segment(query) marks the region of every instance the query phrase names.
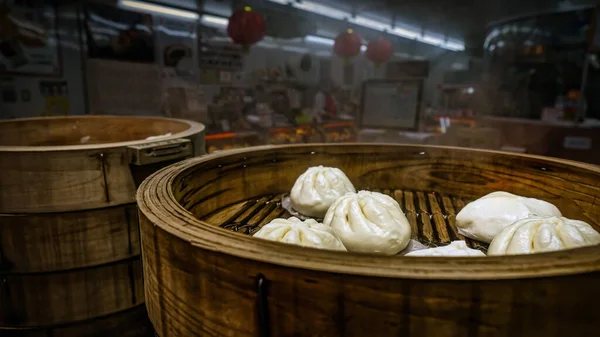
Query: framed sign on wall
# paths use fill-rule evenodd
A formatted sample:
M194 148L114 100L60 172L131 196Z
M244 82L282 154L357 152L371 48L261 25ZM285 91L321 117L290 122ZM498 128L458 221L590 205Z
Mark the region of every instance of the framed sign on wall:
M62 77L62 62L59 36L58 36L56 7L51 3L39 3L35 1L16 1L10 5L0 1L0 72L11 75L47 77Z
M385 80L371 80L364 82L362 90L361 109L359 113L359 126L362 128L374 128L385 129L408 130L414 131L418 130L418 125L420 106L422 95L422 80L414 78L405 78L407 79Z

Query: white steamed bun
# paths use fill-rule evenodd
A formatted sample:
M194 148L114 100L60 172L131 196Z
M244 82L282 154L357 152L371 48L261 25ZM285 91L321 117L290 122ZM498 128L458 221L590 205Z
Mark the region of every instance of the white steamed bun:
M494 238L489 247L488 251L488 255L504 255L529 254L561 250L593 245L600 244L600 234L588 224L582 221L569 219L564 217L550 216L532 216L519 220L504 229Z
M356 192L355 188L346 175L338 168L319 166L310 168L298 177L290 193L290 200L294 209L304 215L321 218L324 216L328 209L334 201L348 192Z
M325 216L323 223L332 227L348 251L393 255L403 250L407 245L411 236L411 228L408 221L397 202L389 196L377 192L361 191L357 193L347 193L332 204Z
M291 244L309 247L333 250L347 251L344 246L331 227L322 224L312 219L303 221L295 217L291 217L287 219L278 218L265 225L253 235L254 237Z
M464 240L459 241L454 241L449 244L445 246L414 251L407 254L404 256L427 256L431 257L448 256L458 257L461 256L486 256L483 252L475 249L469 248Z
M553 204L537 199L524 197L505 192L500 191L491 193L468 204L460 211L456 217L456 223L459 233L469 238L488 243L490 243L496 235L506 227L518 220L528 217L529 215L552 216L562 216L561 212Z

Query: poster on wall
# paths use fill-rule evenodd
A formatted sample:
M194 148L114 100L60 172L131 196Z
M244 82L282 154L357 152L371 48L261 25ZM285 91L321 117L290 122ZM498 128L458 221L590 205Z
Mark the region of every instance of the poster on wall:
M45 103L45 107L42 116L65 116L69 115L69 107L70 107L68 95L68 87L66 81L40 81L39 86L40 94L44 97Z
M57 22L56 8L51 4L45 4L39 1L11 0L7 1L0 1L0 72L14 75L37 76L47 76L58 77L62 76L62 68L59 37L56 30Z
M88 4L85 8L85 26L84 28L87 40L88 57L94 59L106 59L142 63L151 63L155 62L154 33L152 19L152 15L127 11L107 5L93 4Z

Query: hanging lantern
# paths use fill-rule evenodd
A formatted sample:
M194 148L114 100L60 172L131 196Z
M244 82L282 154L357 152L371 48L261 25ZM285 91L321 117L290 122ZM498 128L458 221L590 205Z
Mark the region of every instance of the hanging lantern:
M391 57L393 53L393 48L392 44L389 40L382 38L377 38L377 39L370 41L367 46L366 55L368 59L374 63L377 68L382 64L388 61Z
M234 43L242 45L246 52L249 48L249 47L263 39L266 31L266 27L264 19L260 13L252 11L251 7L247 6L242 10L236 10L229 19L227 30L227 33Z
M334 45L334 52L339 56L343 58L348 62L349 59L356 56L360 54L362 44L361 39L352 29L349 29L345 32L341 33L336 37Z

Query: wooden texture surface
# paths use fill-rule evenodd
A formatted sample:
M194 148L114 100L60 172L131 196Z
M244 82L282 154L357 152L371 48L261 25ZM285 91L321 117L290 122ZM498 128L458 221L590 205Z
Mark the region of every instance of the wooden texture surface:
M22 273L57 271L88 267L128 259L139 255L139 229L135 205L129 205L84 211L50 214L20 214L16 215L0 214L0 244L2 256L0 267L1 272Z
M77 322L71 324L46 327L30 328L6 328L0 327L0 336L5 337L99 337L155 337L155 333L148 318L145 306L143 304L130 309L113 314L88 320Z
M3 281L0 290L0 326L28 327L33 326L54 325L98 317L128 309L144 302L141 265L139 257L121 262L92 268L85 268L63 272L32 274L7 274L2 276Z
M146 336L151 329L143 312L136 311L144 302L137 213L134 202L136 187L144 177L177 159L157 152L150 152L149 156L156 154L153 165L141 166L130 163L130 146L149 145L162 150L156 140L145 140L150 136L173 134L160 140L189 139L197 155L204 153L204 128L201 124L172 119L101 116L23 119L0 122L0 335L47 336Z
M144 139L149 136L155 136L173 132L171 136L163 139L187 138L192 140L196 149L196 155L204 153L204 127L199 123L157 118L111 117L86 116L66 118L42 118L6 121L0 122L0 199L0 213L19 213L60 212L120 205L134 202L136 187L130 168L127 153L127 146L154 142ZM81 146L81 137L90 136L90 140Z
M277 195L288 192L297 176L310 166L325 165L338 167L344 171L358 189L380 189L401 201L418 238L430 237L433 243L453 237L453 215L467 202L495 190L503 190L552 202L568 217L586 221L597 228L600 223L600 168L590 165L537 157L485 151L420 146L368 145L349 144L258 148L213 155L176 164L145 181L138 191L146 302L151 320L161 337L188 336L502 336L591 336L596 334L595 322L600 321L600 305L591 299L600 296L600 246L537 255L475 258L423 258L389 257L318 250L256 239L244 234L273 217L286 214L277 211ZM266 286L259 291L256 282L261 275ZM268 324L259 325L261 314L269 317ZM258 311L260 305L265 305L268 310Z

